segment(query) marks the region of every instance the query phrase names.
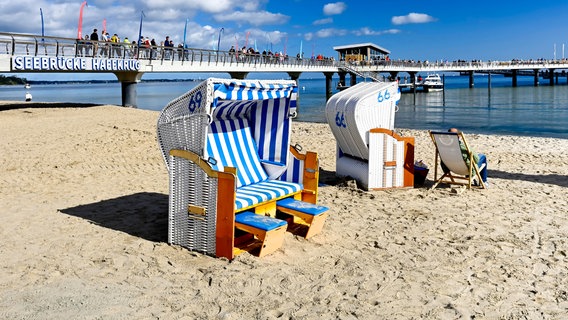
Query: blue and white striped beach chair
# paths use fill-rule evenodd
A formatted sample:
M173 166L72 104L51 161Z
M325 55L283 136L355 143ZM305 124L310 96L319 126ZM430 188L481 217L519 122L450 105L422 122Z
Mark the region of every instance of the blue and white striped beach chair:
M327 208L317 206L318 166L317 154L309 152L302 155L289 145L292 119L296 112L297 87L294 81L259 81L208 79L189 92L169 103L161 113L158 122L158 141L170 175L169 242L209 254L231 259L242 250L250 248L248 240L260 240L259 257L281 247L284 233L289 223L302 222L308 226L305 236L308 238L322 230ZM284 199L297 205L297 211L279 207L278 201ZM297 217L285 221L275 218L278 210ZM235 232L235 228L245 232L244 236L239 236L240 232ZM320 211L307 210L306 206ZM317 212L306 215L304 211Z

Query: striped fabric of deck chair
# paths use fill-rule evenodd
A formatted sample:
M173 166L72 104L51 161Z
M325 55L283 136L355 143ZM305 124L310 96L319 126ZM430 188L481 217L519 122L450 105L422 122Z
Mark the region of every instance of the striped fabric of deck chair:
M479 167L473 159L473 154L468 145L462 132L455 133L453 132L440 132L428 131L436 148L434 178L435 182L431 189L436 188L440 183L464 185L471 189L473 178L477 178L480 188L484 189L486 187L481 178L480 172L485 166ZM443 163L448 170L438 178L438 166ZM462 144L469 156L469 164L464 160L460 144Z

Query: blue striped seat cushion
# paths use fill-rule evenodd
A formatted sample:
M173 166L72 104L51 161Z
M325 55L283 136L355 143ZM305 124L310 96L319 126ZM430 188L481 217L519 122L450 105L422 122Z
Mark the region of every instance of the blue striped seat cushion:
M277 199L300 191L303 189L302 185L295 183L277 180L268 180L257 183L237 188L236 197L235 208L237 211L241 209L250 207L258 204L264 202Z
M250 211L246 211L236 215L235 222L250 226L259 229L266 231L270 231L282 226L286 226L287 222L283 220L278 219L267 216L260 215Z

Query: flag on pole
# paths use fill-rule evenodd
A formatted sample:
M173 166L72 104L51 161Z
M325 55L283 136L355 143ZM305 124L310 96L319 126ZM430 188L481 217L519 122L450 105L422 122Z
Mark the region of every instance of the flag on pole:
M87 6L87 1L84 1L81 5L80 9L78 26L78 30L77 39L82 39L82 29L83 11L84 7Z
M219 51L220 47L221 34L223 33L224 29L225 28L221 28L219 31L218 41L217 46L217 52Z
M246 35L245 48L248 48L248 40L250 33L250 31L246 33Z
M44 36L44 20L42 8L40 8L41 24L41 30L42 36L43 38ZM42 37L42 41L44 41L44 40Z
M184 30L183 39L183 47L186 48L186 38L187 28L187 24L189 19L187 18L186 18Z
M237 58L238 58L239 52L238 39L236 33L235 36L235 53Z
M142 29L143 17L145 17L144 13L145 12L141 11L141 15L139 27L139 32L137 44L138 48L140 48L142 35Z

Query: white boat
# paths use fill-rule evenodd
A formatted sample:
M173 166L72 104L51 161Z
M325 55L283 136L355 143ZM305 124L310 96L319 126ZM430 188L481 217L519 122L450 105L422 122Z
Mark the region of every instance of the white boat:
M438 74L429 74L422 82L421 84L425 92L431 92L442 91L444 88L444 84L441 78Z
M26 83L24 87L26 88L24 89L30 89L31 87L32 86L28 83Z

